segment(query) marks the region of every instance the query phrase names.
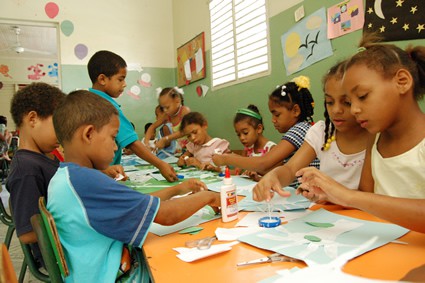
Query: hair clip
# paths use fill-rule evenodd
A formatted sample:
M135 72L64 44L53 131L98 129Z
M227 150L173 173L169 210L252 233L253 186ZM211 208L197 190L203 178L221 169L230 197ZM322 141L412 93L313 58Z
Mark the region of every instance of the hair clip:
M310 87L310 81L308 77L304 76L300 75L302 76L295 77L292 81L298 86L298 90L299 92L302 88L309 89Z
M366 50L366 48L362 46L360 46L359 48L358 46L357 53L358 53L362 52Z
M286 85L282 85L281 90L281 96L284 96L282 97L286 96L286 91L285 93Z
M173 88L179 93L182 95L184 94L184 92L182 88L179 88L176 86Z

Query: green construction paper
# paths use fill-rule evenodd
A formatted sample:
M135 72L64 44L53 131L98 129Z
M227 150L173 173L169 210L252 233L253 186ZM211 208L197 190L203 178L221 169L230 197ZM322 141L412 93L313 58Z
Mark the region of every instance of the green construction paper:
M318 237L313 235L305 235L304 238L312 242L319 242L322 240Z
M190 234L202 231L204 229L201 227L189 227L187 228L186 228L182 230L179 231L180 234L183 234L190 233Z
M307 224L315 227L319 227L326 228L332 227L335 225L331 223L314 222L304 222Z

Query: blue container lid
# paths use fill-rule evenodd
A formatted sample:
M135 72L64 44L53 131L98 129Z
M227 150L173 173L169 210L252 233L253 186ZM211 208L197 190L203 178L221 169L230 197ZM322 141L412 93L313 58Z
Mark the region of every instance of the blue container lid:
M259 226L262 227L269 228L273 228L279 226L281 223L281 219L278 217L270 217L266 216L259 219Z

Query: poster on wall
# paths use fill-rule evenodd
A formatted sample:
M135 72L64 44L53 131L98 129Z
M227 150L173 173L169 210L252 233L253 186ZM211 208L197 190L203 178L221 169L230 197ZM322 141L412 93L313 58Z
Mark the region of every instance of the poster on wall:
M287 75L290 75L303 69L315 63L332 55L333 53L331 43L327 36L327 27L326 12L325 8L321 8L291 28L289 31L282 35L281 42L283 51L284 63Z
M177 49L177 84L179 87L190 84L192 82L205 78L205 36L203 31L202 33L198 35L189 41L178 48Z
M328 38L330 39L345 35L345 34L350 33L356 30L362 29L364 24L364 15L363 0L347 0L328 8Z
M413 0L405 1L401 0L393 1L371 0L366 0L365 13L365 22L363 32L377 32L386 41L395 41L404 40L425 38L425 1L421 0Z

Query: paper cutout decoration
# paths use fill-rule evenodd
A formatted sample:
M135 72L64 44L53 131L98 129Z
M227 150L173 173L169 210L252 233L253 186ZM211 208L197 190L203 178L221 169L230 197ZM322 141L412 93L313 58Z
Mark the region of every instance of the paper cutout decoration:
M9 66L7 65L2 65L4 64L0 65L0 75L1 73L4 77L11 78L12 80L12 76L10 76L9 71Z
M284 63L287 75L290 75L303 69L319 61L332 55L333 54L330 40L327 37L326 22L326 12L325 8L321 8L294 26L281 37L281 42L283 51Z
M209 89L209 87L205 85L200 84L202 85L197 86L196 91L199 97L205 97Z
M29 71L33 71L33 73L27 76L29 80L40 80L41 78L42 77L46 75L46 73L40 68L45 66L42 64L36 64L31 66L30 66L26 69Z
M131 89L127 91L127 94L131 97L137 100L141 99L140 98L140 93L141 91L139 87L135 85L134 85L130 88Z
M51 70L48 73L49 77L58 77L58 63L55 63L51 65L48 65L48 68Z
M74 49L74 52L77 58L81 60L85 58L87 56L88 52L88 47L86 45L82 44L77 44Z
M59 9L58 5L56 3L52 2L48 2L45 6L45 11L47 16L52 19L54 18L58 15Z
M362 29L364 24L364 17L363 0L348 0L328 8L328 16L327 20L328 24L328 29L327 33L329 39L335 38L352 32L359 29Z
M376 0L366 0L365 13L365 22L363 32L377 32L386 41L395 41L413 39L425 38L425 1L421 0L411 0L407 1L401 0L390 1Z
M181 234L191 234L198 233L204 229L201 227L189 227L179 231L178 233Z
M151 75L148 73L143 73L140 80L138 80L138 83L144 87L148 88L152 86L151 81Z
M74 29L74 25L71 21L67 20L66 20L61 23L61 29L62 33L66 36L70 36L73 33Z

